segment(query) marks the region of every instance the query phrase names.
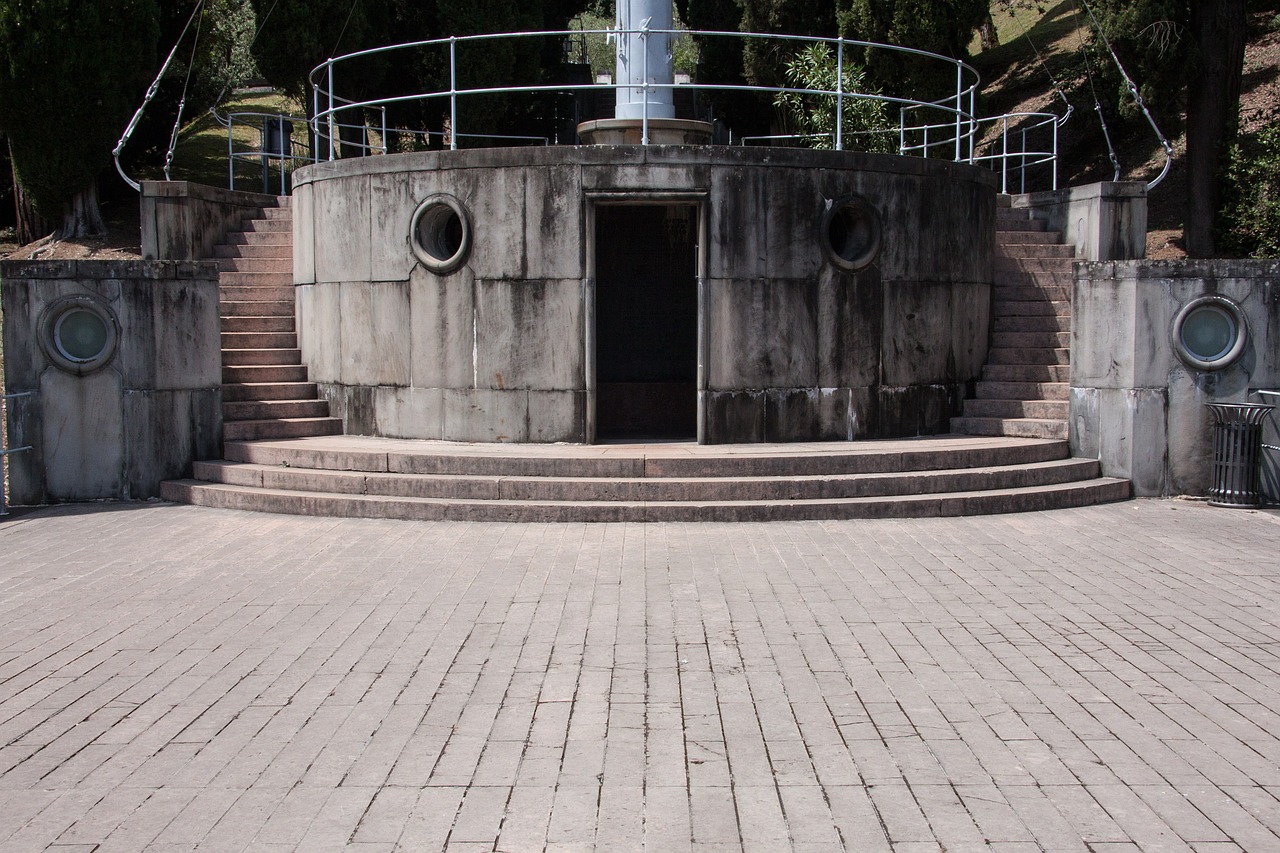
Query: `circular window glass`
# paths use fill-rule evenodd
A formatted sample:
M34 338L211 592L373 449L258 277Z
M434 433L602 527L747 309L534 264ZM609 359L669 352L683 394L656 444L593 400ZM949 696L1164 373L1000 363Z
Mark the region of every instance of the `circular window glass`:
M107 324L99 314L83 308L73 308L58 316L53 329L53 341L59 352L70 360L81 363L91 362L100 357L108 345L109 335Z
M42 312L37 339L41 349L54 365L65 371L78 375L83 375L96 371L110 362L115 353L119 336L119 323L109 306L96 297L85 294L56 299Z
M1227 366L1236 360L1243 351L1247 336L1247 329L1243 315L1238 305L1222 296L1206 296L1193 300L1180 310L1174 324L1173 343L1180 358L1192 367L1205 370L1216 370Z
M847 196L830 203L822 219L821 228L821 242L828 257L836 266L850 270L858 270L870 264L878 255L881 242L881 224L878 212L866 199L859 196Z
M415 256L431 271L440 274L451 272L463 264L468 256L471 242L471 231L467 211L455 197L445 194L436 194L424 200L415 211L410 228L411 243Z

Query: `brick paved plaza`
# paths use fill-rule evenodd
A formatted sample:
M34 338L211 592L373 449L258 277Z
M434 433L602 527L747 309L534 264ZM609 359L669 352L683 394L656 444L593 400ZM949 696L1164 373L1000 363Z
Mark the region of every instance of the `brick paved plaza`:
M164 504L94 505L42 510L0 521L0 850L115 851L842 851L1278 851L1280 840L1280 516L1171 501L1141 501L1077 510L965 519L693 525L469 524L297 518Z

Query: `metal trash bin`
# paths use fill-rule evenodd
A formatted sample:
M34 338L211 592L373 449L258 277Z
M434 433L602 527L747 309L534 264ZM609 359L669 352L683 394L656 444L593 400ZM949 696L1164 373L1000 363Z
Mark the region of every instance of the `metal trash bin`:
M1209 504L1217 506L1235 508L1256 508L1262 504L1261 480L1262 421L1274 406L1259 404L1206 404L1214 415L1212 485L1209 492Z

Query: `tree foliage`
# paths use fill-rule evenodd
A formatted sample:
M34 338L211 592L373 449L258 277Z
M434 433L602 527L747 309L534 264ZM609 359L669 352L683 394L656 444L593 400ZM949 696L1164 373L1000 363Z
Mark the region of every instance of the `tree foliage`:
M156 0L118 0L112 3L84 3L77 0L0 0L0 130L9 136L14 168L21 185L44 217L57 218L66 215L70 199L93 188L97 174L110 163L110 153L123 127L139 103L156 66L159 11Z
M838 0L842 5L837 14L841 35L858 40L909 47L963 60L968 58L967 47L973 34L988 18L990 7L988 0L848 0ZM872 80L901 94L905 83L914 87L909 96L922 100L931 100L955 91L955 73L937 63L892 51L867 49L864 63Z
M1280 113L1273 113L1271 121L1257 132L1240 138L1229 150L1224 175L1224 200L1218 235L1219 246L1226 254L1264 258L1280 258Z
M898 133L891 124L884 102L873 99L850 97L841 100L842 142L844 149L886 153L896 150ZM837 103L835 97L784 92L778 95L775 102L796 132L810 136L810 147L824 149L833 148L837 118ZM794 88L827 91L836 91L838 74L836 58L825 43L813 43L799 51L787 65L785 73L787 86ZM879 93L867 82L864 70L849 62L842 68L843 92L874 95Z

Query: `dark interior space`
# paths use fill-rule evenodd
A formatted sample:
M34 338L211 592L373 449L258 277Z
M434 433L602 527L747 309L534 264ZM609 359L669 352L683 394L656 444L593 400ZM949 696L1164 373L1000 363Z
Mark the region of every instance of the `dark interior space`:
M640 204L598 207L596 219L596 298L597 439L687 439L696 437L697 307L697 205L688 204L666 205Z

